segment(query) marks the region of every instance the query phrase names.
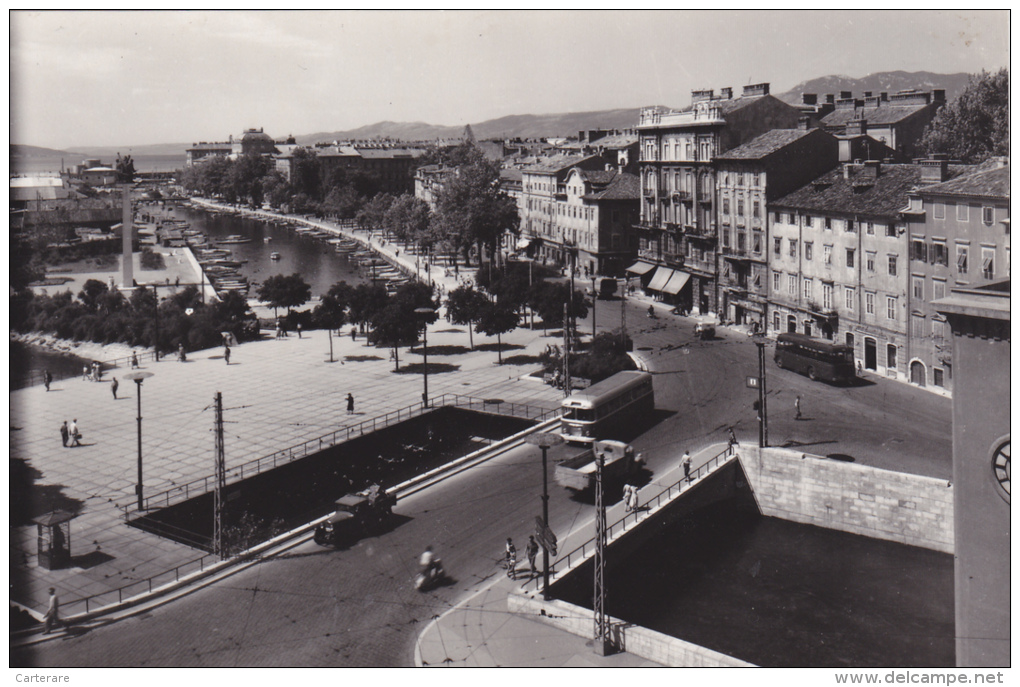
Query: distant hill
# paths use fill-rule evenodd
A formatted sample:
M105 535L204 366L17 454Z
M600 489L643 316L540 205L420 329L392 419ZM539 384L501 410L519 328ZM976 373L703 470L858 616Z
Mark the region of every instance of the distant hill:
M888 71L876 73L860 78L855 78L843 75L831 75L808 80L781 94L775 94L777 98L791 104L800 103L803 92L818 94L820 102L825 94L834 94L838 99L840 91L851 91L855 98L861 97L864 91L871 91L876 95L882 92L893 93L903 90L912 89L927 91L934 89L945 89L947 102L955 100L967 86L971 75L966 73L942 74L923 72Z
M16 144L9 144L9 156L12 158L35 158L59 156L70 156L73 154L68 151L51 149L35 146Z

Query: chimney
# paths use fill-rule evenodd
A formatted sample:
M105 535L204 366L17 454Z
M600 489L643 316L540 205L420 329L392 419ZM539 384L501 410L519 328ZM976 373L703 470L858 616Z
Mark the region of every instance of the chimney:
M835 105L835 109L839 110L850 109L855 109L856 101L851 97L845 98L841 98L836 101Z
M920 166L920 182L923 184L931 184L940 183L946 180L948 169L948 160L946 155L942 154L933 154L927 159L920 160L916 163Z
M714 93L714 89L703 89L701 90L692 90L691 95L691 102L694 103L706 100L711 100Z
M757 84L749 85L743 87L743 97L756 97L769 95L770 84L766 82Z
M934 89L932 92L932 98L934 102L944 103L946 99L944 89Z
M811 93L802 93L802 105L813 106L817 105L817 94Z
M810 117L806 116L801 116L798 120L798 129L804 131L810 129Z
M825 103L830 104L835 104L835 98L834 94L825 94L824 99L825 97Z
M872 92L870 91L866 91L863 93L863 97L865 98L869 98L872 96Z
M842 100L849 99L853 97L852 91L841 91L840 94L839 98Z
M880 92L879 96L881 102L888 102L888 93L886 92Z
M720 89L720 99L732 99L733 95L733 91L732 87L725 87Z
M881 96L866 95L864 99L864 107L872 107L876 108L880 106L881 102Z
M873 179L877 179L881 172L880 161L876 160L865 160L861 173L861 178Z
M846 123L845 134L848 136L859 136L866 135L867 131L867 120L863 119L854 119Z

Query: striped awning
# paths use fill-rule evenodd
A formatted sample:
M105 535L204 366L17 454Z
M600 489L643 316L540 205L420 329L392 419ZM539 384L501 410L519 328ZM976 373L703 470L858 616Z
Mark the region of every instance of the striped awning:
M643 275L655 268L655 265L644 261L638 261L626 269L627 272L639 275Z
M671 269L659 266L648 285L648 290L659 291L661 292L675 272Z
M691 276L684 272L676 270L673 273L666 285L662 287L661 291L670 294L678 294L686 284Z

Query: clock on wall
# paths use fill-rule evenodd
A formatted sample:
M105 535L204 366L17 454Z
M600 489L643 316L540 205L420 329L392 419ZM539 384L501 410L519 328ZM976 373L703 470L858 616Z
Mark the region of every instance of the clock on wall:
M1000 491L1000 495L1004 498L1007 503L1010 503L1010 440L1008 437L1003 441L999 442L994 449L992 453L992 468L995 481Z

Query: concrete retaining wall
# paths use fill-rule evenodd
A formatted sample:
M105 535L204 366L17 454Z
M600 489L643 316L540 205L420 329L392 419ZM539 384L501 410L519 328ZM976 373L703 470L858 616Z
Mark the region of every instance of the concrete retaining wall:
M634 626L614 618L607 618L611 627L613 645L623 651L666 666L677 667L750 667L753 665L732 657L646 628ZM507 602L510 613L525 614L530 618L582 637L592 638L594 634L593 614L590 610L554 599L545 602L540 596L518 591L508 594Z
M738 452L741 464L763 515L824 527L948 553L954 553L953 488L947 481L838 461L784 449L763 449L741 445Z

